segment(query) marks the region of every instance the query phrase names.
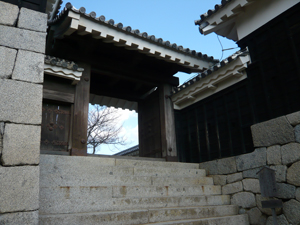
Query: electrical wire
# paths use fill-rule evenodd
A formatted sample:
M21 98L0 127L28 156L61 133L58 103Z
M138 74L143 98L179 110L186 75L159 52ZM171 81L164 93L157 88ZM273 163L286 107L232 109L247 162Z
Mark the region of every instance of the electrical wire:
M222 50L222 54L220 59L218 60L221 61L223 57L223 55L224 49L222 44L219 38L219 35L217 34L216 33L217 37L217 38L221 46Z

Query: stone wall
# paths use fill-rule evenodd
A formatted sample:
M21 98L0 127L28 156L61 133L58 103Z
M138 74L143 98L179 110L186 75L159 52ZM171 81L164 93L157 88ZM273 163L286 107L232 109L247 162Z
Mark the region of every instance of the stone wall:
M44 57L47 20L47 15L42 13L23 8L20 9L14 5L0 1L0 114L0 224L10 225L27 224L38 224L39 194L39 157L42 103L42 90Z
M276 209L279 225L300 224L300 111L292 114L254 125L251 128L255 150L251 153L233 157L201 163L200 168L206 169L208 174L213 177L215 184L222 185L222 194L227 194L231 195L231 203L240 206L240 213L248 213L251 224L268 225L272 224L271 209L263 209L261 205L261 200L266 200L261 196L257 172L264 166L268 166L276 171L277 193L277 199L283 199L283 209Z

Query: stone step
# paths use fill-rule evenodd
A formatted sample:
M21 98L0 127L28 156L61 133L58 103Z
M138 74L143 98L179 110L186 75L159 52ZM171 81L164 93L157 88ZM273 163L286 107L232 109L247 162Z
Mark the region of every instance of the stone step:
M130 159L116 159L116 166L126 166L133 167L131 166L138 167L152 167L175 168L196 169L199 169L199 164L195 163L190 163L172 162L154 161L146 161Z
M93 173L91 174L87 173L83 176L80 172L76 171L69 171L69 173L65 173L64 171L57 172L45 171L42 168L43 172L40 173L44 175L40 180L40 187L68 186L131 186L186 186L209 185L213 185L213 178L211 177L165 177L135 176L126 176L104 175Z
M239 209L235 206L228 206L219 206L197 207L188 207L168 208L164 208L145 210L141 209L137 210L113 211L105 212L83 213L75 214L62 214L46 215L40 214L40 224L46 225L51 224L83 224L87 225L92 224L110 225L115 224L129 225L138 224L145 224L149 223L162 222L177 219L181 220L185 219L217 217L235 215Z
M41 188L40 193L40 213L45 214L74 213L78 213L100 211L125 210L134 209L148 209L152 208L175 207L197 206L230 205L230 196L228 195L195 196L153 197L135 197L113 198L112 195L111 189L98 187L57 187L55 188Z
M134 167L133 171L134 175L139 176L147 176L166 177L205 177L206 175L206 171L203 169L196 169L176 168L172 168L152 167Z
M183 220L171 221L163 222L151 223L143 224L146 225L174 225L178 224L183 225L227 225L248 225L250 224L248 218L249 217L245 214L241 215L227 216L215 218L194 219Z
M174 196L192 196L215 195L220 195L221 193L221 186L217 185L201 185L197 186L113 186L112 189L112 197L116 198L125 197L153 197Z

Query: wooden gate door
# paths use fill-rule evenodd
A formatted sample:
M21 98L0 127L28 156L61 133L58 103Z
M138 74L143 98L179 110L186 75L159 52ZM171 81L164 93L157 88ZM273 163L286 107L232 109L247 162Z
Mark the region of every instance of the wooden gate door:
M138 103L138 109L139 137L139 156L144 157L161 158L162 156L161 130L160 113L159 94L159 90L155 90L150 96L143 100Z

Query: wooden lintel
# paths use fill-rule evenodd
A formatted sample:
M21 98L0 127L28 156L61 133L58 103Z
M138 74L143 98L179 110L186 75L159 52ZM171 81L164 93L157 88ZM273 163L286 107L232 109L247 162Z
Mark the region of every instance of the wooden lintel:
M70 93L66 93L58 91L53 90L43 89L43 98L46 99L58 101L69 103L74 103L74 94Z
M81 62L80 67L85 68L82 76L76 87L75 95L74 108L73 116L72 137L72 144L71 155L83 156L87 156L87 134L88 114L89 106L90 84L90 75L91 69L90 65Z

